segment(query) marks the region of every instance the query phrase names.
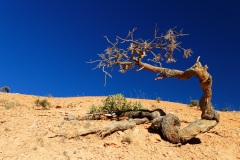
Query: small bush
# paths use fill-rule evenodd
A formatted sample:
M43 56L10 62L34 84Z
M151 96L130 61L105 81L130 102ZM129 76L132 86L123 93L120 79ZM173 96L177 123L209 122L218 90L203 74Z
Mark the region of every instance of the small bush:
M4 106L6 109L10 109L15 106L15 103L12 101L7 101Z
M93 106L95 105L90 106L89 113L114 113L120 111L135 110L139 110L144 109L141 103L140 102L136 102L132 104L132 102L128 102L125 97L121 94L114 94L116 95L112 95L108 96L104 101L103 99L103 106L99 107Z
M190 103L190 107L197 106L198 108L199 104L199 101L197 100L191 100Z
M131 106L130 110L140 110L144 109L142 105L138 100L137 102L136 102Z
M159 97L155 100L159 103L161 102L161 98Z
M43 109L49 109L46 107L50 106L50 103L46 100L48 99L39 100L38 98L35 102L36 106L42 106Z
M7 100L2 98L0 98L0 104L3 103L7 102Z
M117 112L121 110L122 111L130 109L130 105L131 106L126 100L122 94L114 94L116 95L112 95L108 96L104 101L103 99L103 104L102 111L105 112L110 113Z
M111 95L107 97L108 98L104 100L103 103L102 111L104 112L111 113L120 111L135 110L143 109L143 108L140 102L135 102L133 105L132 103L127 101L125 97L121 94L117 94L115 95Z
M151 109L153 110L159 108L157 106L152 104Z
M100 113L100 107L94 106L96 105L91 105L89 111L87 111L91 114L96 113Z
M52 94L48 94L47 96L48 98L52 98L53 97Z
M9 93L10 92L10 88L7 86L5 86L1 88L1 90L6 92Z
M128 136L126 136L122 138L121 143L126 143L130 144L132 141L132 139Z
M230 111L229 110L229 108L227 107L225 107L220 110L224 112Z
M16 106L20 106L23 105L19 102L17 101L15 102Z

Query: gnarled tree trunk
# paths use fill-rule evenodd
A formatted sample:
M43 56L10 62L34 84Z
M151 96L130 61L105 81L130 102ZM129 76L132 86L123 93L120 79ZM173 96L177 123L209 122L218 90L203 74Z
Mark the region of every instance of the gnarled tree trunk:
M164 78L177 78L181 80L186 80L194 76L195 76L199 79L200 85L204 93L201 99L200 100L200 108L202 112L201 118L208 120L215 120L219 123L219 114L213 108L211 103L212 95L212 77L207 71L208 67L205 64L204 68L199 61L200 57L199 56L195 64L190 68L184 71L159 67L153 66L143 62L139 61L138 64L142 69L148 70L161 74L161 76L157 77L156 80L160 80Z

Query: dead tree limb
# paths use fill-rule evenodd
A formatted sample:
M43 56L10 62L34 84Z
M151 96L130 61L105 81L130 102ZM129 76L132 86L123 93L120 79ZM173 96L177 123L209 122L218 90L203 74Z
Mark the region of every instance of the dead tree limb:
M62 137L64 137L68 139L73 139L81 136L85 136L91 134L96 134L103 138L112 133L118 131L122 131L134 128L137 125L145 123L150 121L146 118L143 118L139 119L133 119L122 121L117 121L110 125L102 127L103 128L96 127L84 130L78 131L74 133L58 133L61 131L55 131L54 129L50 128L48 129L55 134L54 136L50 136L49 138Z
M100 137L104 138L106 136L116 131L122 131L134 128L137 125L142 124L148 122L148 119L146 118L142 118L144 119L131 119L128 121L121 121L115 122L109 126L106 126L101 129L97 134L101 136Z
M149 110L139 110L119 111L115 113L109 114L98 113L94 114L90 114L82 116L80 116L76 119L81 120L121 120L125 118L129 119L134 118L146 118L150 120L152 120L156 118L161 116L165 116L167 114L161 109L156 109L151 111ZM67 119L66 117L65 119Z

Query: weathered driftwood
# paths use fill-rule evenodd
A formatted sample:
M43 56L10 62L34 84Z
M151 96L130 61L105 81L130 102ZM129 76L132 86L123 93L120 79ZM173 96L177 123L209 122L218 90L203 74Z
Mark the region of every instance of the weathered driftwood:
M191 123L191 124L184 128L179 131L179 135L181 140L181 142L185 142L195 137L199 134L205 133L207 132L218 124L219 123L215 120L210 120L201 119L197 120Z
M89 134L96 134L103 138L112 133L116 131L122 131L127 130L133 128L137 125L145 123L149 121L147 118L142 118L140 119L131 119L127 121L128 120L122 121L117 121L110 125L106 126L105 126L102 128L91 128L87 130L83 131L81 131L76 135L79 136L85 136Z
M103 138L112 133L116 131L122 131L127 130L133 128L137 125L145 123L150 121L146 118L140 118L142 119L136 118L138 119L131 119L123 121L117 121L110 125L102 127L103 128L96 127L84 130L79 131L74 133L66 133L62 134L57 132L50 128L48 129L52 132L56 134L54 136L50 136L49 138L60 137L64 137L70 139L76 138L80 136L85 136L91 134L96 134Z
M128 122L127 120L123 121L119 121L115 122L109 126L106 126L102 128L102 129L97 132L98 136L99 134L102 138L116 131L122 131L134 128L137 125L145 123L149 121L147 118L144 118L140 119L130 119Z

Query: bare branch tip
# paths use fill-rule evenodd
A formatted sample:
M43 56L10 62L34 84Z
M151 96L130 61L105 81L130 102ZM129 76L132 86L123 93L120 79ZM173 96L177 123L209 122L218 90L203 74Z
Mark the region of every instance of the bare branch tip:
M200 58L200 57L199 55L196 62L199 62Z

